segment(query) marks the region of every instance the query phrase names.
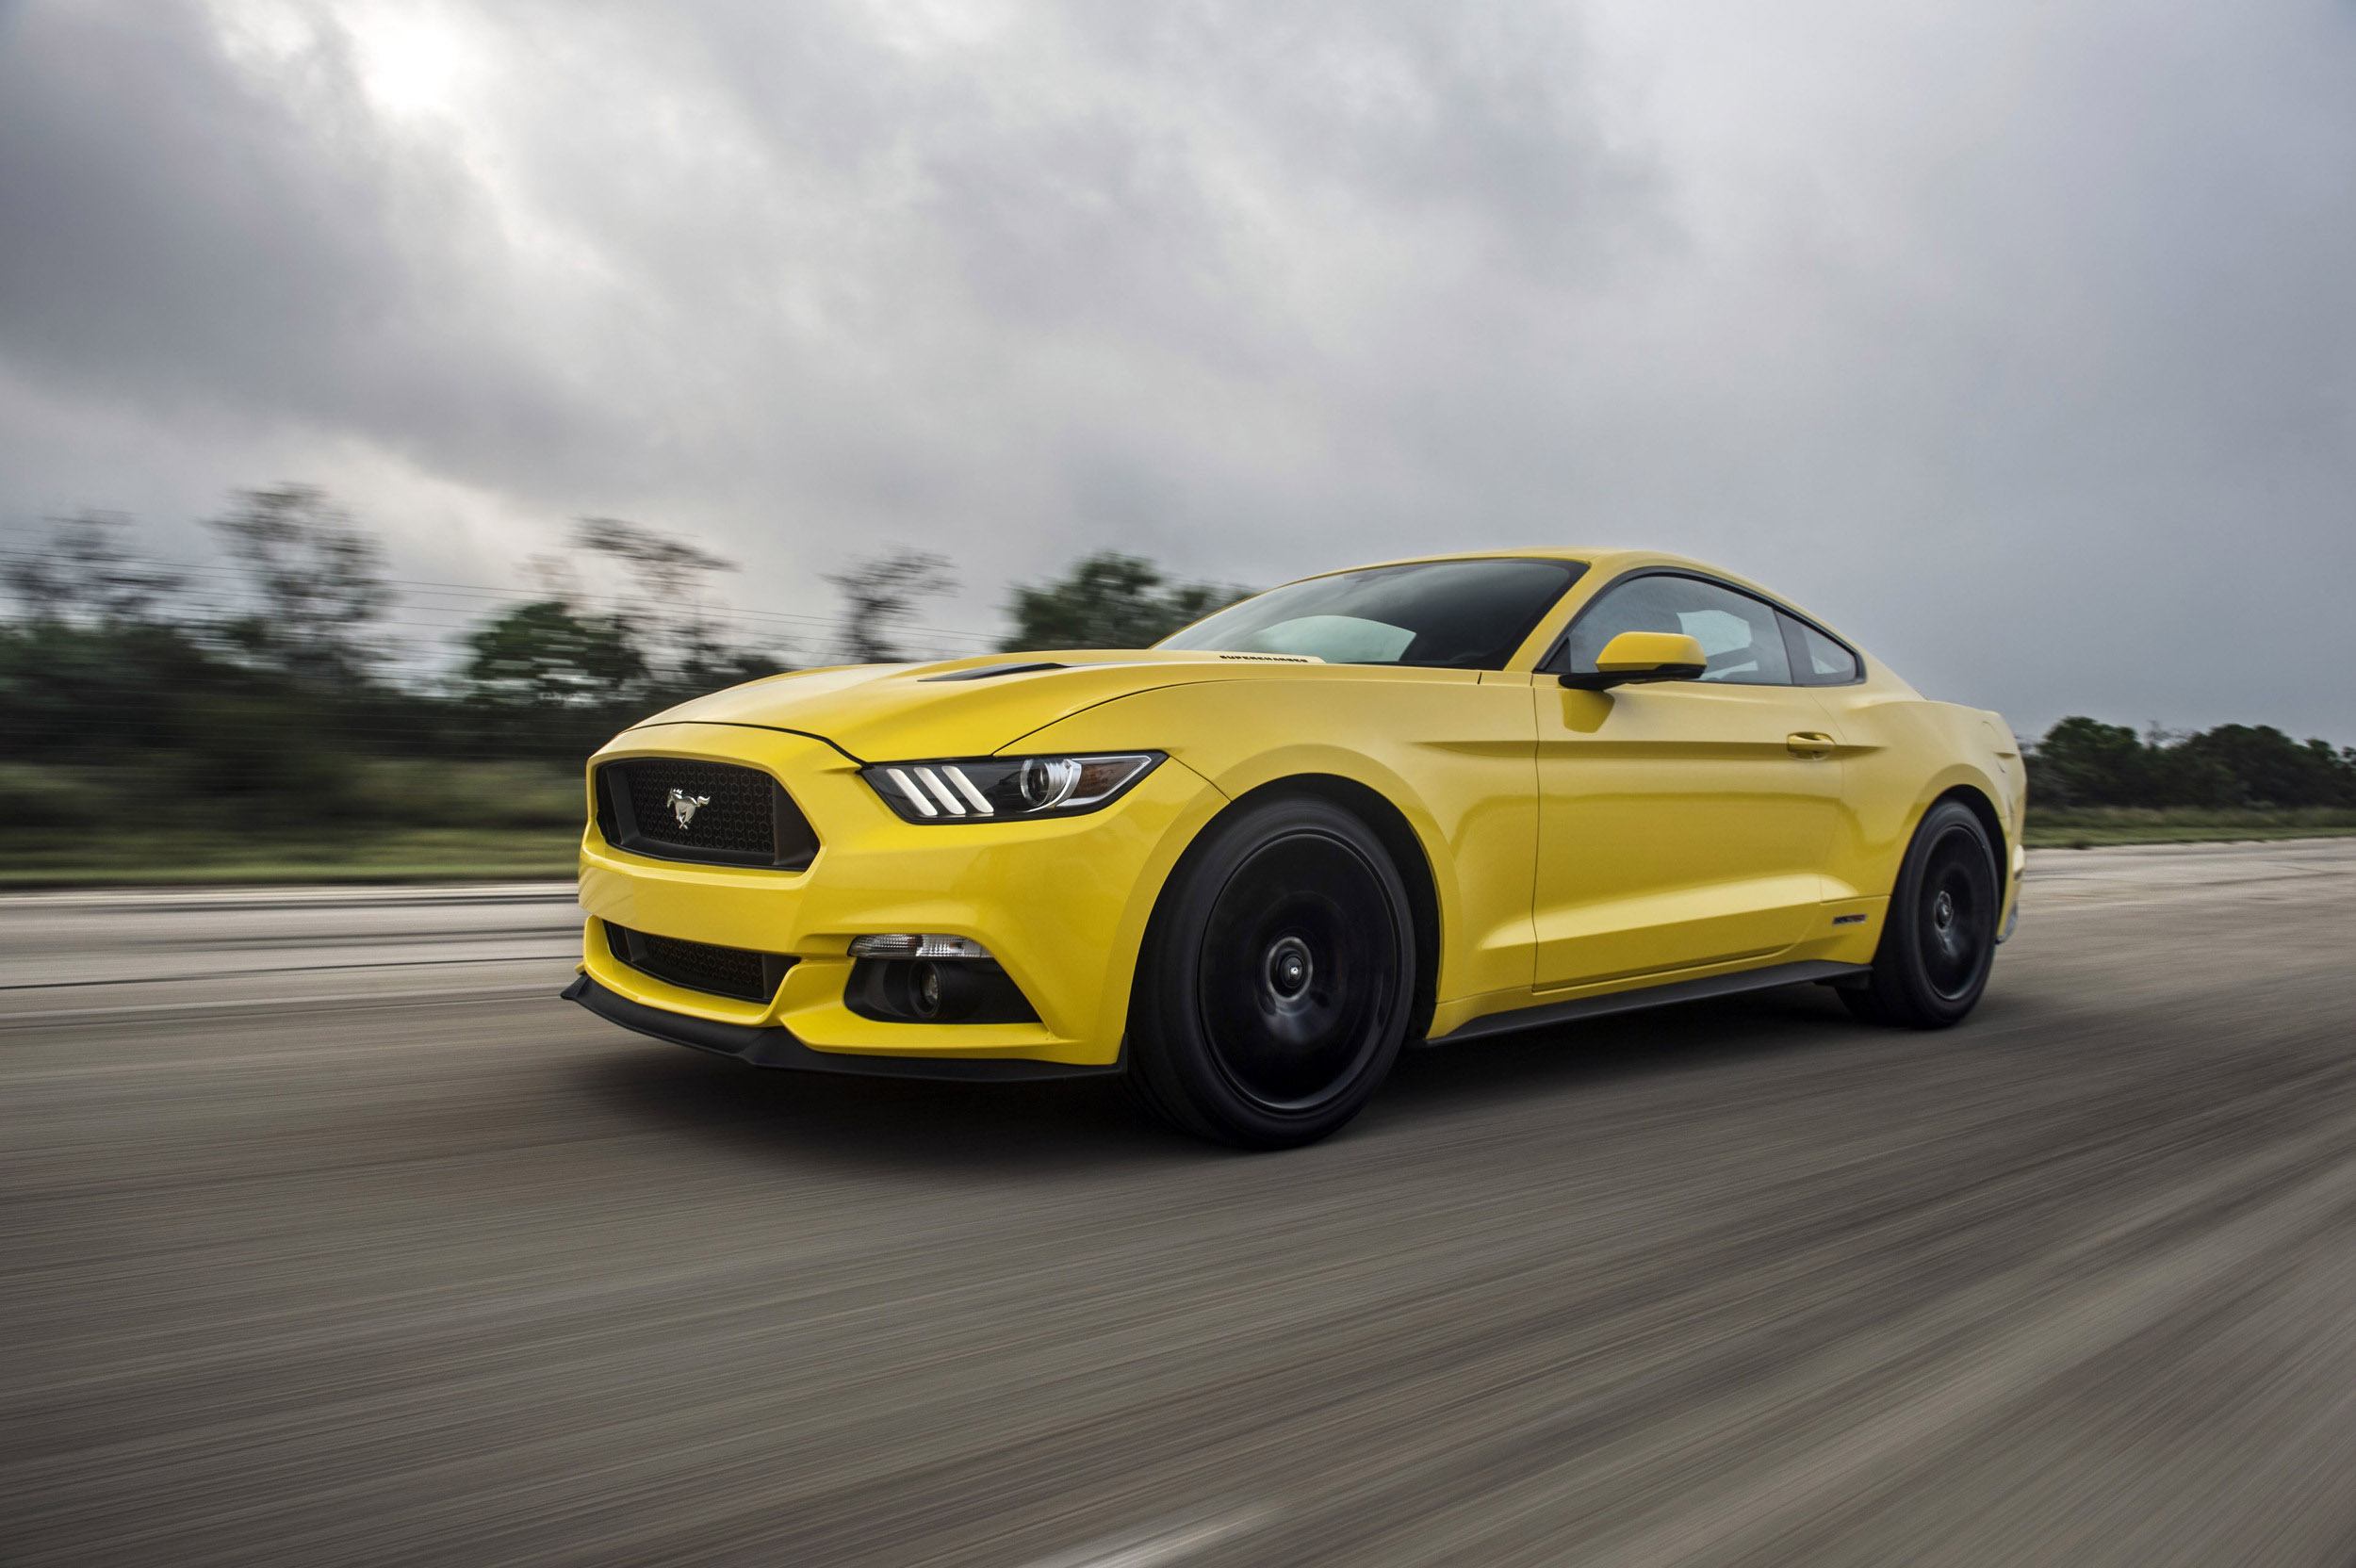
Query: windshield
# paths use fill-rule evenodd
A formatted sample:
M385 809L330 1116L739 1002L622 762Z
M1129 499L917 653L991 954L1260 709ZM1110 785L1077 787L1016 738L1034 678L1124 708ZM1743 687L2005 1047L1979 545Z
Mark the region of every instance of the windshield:
M1434 562L1379 567L1314 579L1275 589L1216 613L1157 645L1166 648L1309 655L1335 663L1377 663L1498 670L1545 613L1586 569L1583 562L1491 559Z

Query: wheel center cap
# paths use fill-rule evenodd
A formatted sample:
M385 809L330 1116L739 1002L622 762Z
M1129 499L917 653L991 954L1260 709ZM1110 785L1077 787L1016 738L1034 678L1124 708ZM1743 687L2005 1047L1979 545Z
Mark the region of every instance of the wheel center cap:
M1288 999L1299 996L1307 989L1314 973L1313 960L1308 945L1297 937L1284 937L1272 945L1268 956L1267 973L1270 987L1279 997Z
M1955 919L1955 905L1951 894L1942 890L1936 897L1932 909L1932 916L1935 925L1943 931L1952 926Z

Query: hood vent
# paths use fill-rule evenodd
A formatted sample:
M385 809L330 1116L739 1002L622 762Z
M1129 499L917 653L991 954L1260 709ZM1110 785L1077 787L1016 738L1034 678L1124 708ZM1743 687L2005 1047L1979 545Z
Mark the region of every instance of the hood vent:
M1067 668L1065 664L1050 662L1002 663L917 678L922 681L959 681L982 679L1024 673Z

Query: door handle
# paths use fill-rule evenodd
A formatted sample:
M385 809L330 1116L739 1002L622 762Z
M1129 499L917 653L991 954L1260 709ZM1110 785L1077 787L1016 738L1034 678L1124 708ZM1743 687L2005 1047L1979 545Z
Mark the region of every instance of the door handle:
M1823 760L1830 757L1836 746L1834 739L1829 735L1820 732L1795 732L1787 736L1787 748L1793 756L1807 760Z

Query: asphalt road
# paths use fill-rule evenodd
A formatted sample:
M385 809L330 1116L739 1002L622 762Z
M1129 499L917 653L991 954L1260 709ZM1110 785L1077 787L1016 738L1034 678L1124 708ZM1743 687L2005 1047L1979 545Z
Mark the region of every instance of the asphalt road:
M1420 1054L1344 1135L1306 1152L1241 1157L1149 1130L1102 1084L961 1087L762 1074L624 1034L559 1001L576 918L563 891L67 895L0 899L0 1555L11 1563L630 1563L1088 1564L2350 1563L2356 1529L2356 841L2034 856L2030 908L1972 1023L1927 1037L1857 1026L1812 988Z

